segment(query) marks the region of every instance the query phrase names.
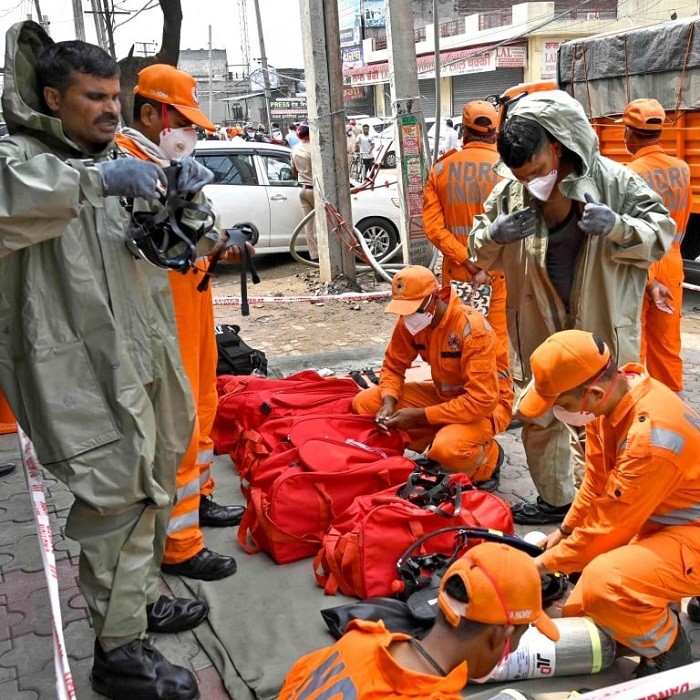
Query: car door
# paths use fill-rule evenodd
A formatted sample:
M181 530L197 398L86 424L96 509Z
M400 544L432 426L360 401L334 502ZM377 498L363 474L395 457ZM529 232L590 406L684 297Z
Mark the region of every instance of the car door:
M195 152L195 159L214 173L214 181L203 189L211 201L220 218L221 227L225 229L244 223L252 226L256 233L255 248L266 248L270 246L270 215L268 197L266 189L261 183L259 175L256 170L253 151L237 149L223 149L221 150L201 150Z
M262 170L267 180L266 189L269 203L270 221L270 247L287 249L291 235L303 217L297 180L292 179L291 152L258 150L258 155ZM298 240L298 247L305 247L305 241L301 235Z

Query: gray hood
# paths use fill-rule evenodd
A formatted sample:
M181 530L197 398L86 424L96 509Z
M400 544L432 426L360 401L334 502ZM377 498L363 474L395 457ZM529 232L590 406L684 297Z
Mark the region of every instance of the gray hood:
M506 121L515 116L536 121L561 143L580 157L584 167L583 173L573 173L565 178L565 181L590 175L591 168L599 155L599 143L597 135L590 124L580 103L562 90L553 90L533 93L521 99L509 110ZM497 173L505 178L515 179L509 169L500 160L495 167Z

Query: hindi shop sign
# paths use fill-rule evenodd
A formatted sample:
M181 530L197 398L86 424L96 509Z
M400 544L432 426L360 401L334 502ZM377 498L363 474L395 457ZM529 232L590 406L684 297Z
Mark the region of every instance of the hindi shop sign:
M541 79L552 79L556 78L557 61L558 49L563 42L557 41L544 41L542 45L541 61Z
M270 101L270 108L271 116L307 116L307 103L305 98L295 97L297 98L281 98Z

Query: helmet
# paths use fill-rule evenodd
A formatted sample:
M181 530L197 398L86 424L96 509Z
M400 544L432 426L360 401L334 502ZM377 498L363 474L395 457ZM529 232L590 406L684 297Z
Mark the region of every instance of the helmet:
M161 269L174 270L185 273L194 266L197 257L196 244L214 227L215 215L209 204L196 203L177 194L177 179L181 165L177 164L164 169L168 182L168 193L163 201L164 207L159 212L133 212L125 243L126 247L135 257L143 259ZM192 221L201 221L201 225L196 230L192 226ZM188 215L188 225L181 224L186 211Z

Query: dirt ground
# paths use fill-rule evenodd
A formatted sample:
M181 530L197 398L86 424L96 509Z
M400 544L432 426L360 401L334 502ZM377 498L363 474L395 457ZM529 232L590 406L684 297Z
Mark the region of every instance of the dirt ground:
M351 348L362 348L387 344L396 318L383 312L387 299L356 301L300 301L289 303L250 303L250 316L242 317L238 305L215 305L216 322L238 324L241 328L241 337L252 347L263 350L269 357L276 357L315 353ZM261 256L254 261L262 282L257 285L248 284L249 297L266 297L319 296L337 292L320 283L318 272L293 260L287 254ZM700 348L700 294L686 292L684 300L684 316L682 326L684 347ZM214 297L240 296L240 278L237 266L223 266L213 286ZM374 273L359 273L357 281L364 292L389 291L389 283L376 280Z
M242 317L238 306L215 305L216 322L241 325L241 337L251 346L262 350L270 357L326 352L348 348L360 348L387 343L396 318L383 312L387 299L354 301L300 301L289 303L250 303L250 316ZM321 282L317 271L296 262L286 255L269 255L257 258L255 262L261 281L258 285L248 284L248 297L265 297L322 296L330 292ZM221 270L213 288L215 299L227 296L240 296L240 279L237 267L229 266ZM389 291L389 283L377 281L373 273L358 274L358 282L364 292ZM330 289L331 295L338 290ZM343 287L342 291L353 291Z

